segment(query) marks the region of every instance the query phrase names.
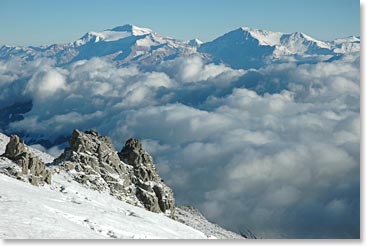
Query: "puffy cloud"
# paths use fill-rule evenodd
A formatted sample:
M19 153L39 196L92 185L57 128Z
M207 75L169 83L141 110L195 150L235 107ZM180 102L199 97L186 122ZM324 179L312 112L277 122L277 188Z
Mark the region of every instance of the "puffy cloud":
M66 82L65 77L61 69L48 69L45 71L41 71L34 74L27 85L26 89L26 93L30 93L34 97L40 100L46 99L52 96L56 93L61 90L66 90Z
M229 82L234 80L246 72L243 70L235 70L228 67L222 64L217 65L213 64L206 64L199 56L195 55L190 57L184 57L178 58L174 60L163 62L157 69L166 73L177 81L185 83L190 83L205 82L216 83L217 85L224 86Z
M166 62L149 71L134 66L118 67L102 59L96 58L86 61L79 61L62 68L54 67L51 60L42 60L25 63L17 60L0 63L0 78L4 78L0 85L0 104L7 105L24 97L33 99L33 107L23 120L11 124L7 131L20 132L25 131L30 136L42 136L50 141L69 134L73 128L87 129L95 128L110 136L119 150L128 137L137 137L142 139L146 149L153 154L160 174L174 190L178 203L198 206L209 219L238 232L247 227L262 237L359 237L359 176L360 112L359 57L348 56L335 61L299 65L292 63L272 64L260 69L248 71L232 69L223 65L207 64L200 58L195 56ZM48 150L57 152L57 148Z

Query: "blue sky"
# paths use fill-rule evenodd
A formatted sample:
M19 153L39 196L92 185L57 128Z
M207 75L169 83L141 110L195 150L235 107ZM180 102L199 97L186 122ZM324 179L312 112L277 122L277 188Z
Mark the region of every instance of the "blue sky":
M359 0L188 0L182 1L176 0L107 0L103 1L91 0L65 0L61 1L39 0L26 1L22 0L0 0L0 45L6 44L15 45L34 45L69 42L78 38L88 31L99 31L128 23L144 27L148 27L161 34L181 39L199 38L204 41L209 41L229 31L242 26L248 26L261 29L284 32L290 32L301 31L319 39L326 40L353 35L359 35L360 4Z

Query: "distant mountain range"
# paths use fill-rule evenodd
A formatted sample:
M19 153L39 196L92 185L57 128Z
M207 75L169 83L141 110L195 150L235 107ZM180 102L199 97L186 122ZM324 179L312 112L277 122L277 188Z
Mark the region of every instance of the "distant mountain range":
M143 66L153 66L167 60L171 60L178 57L189 56L194 54L198 55L208 62L224 63L234 68L241 68L245 69L261 67L272 62L294 61L300 63L306 63L316 60L326 61L330 59L335 59L346 54L360 51L360 37L351 37L329 41L319 41L303 33L299 32L289 34L260 30L247 27L242 27L227 33L210 42L204 43L197 39L185 41L162 36L152 30L131 25L124 25L100 32L88 32L79 39L70 43L35 47L31 46L27 47L3 45L0 49L0 60L8 60L15 56L25 61L30 61L39 58L54 58L58 66L63 66L76 61L88 59L95 57L102 57L114 62L120 66L135 64Z

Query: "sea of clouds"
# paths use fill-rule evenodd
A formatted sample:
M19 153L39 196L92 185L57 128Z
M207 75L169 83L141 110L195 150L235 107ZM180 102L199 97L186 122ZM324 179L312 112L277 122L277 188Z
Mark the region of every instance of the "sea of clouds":
M68 136L74 128L85 130L93 128L99 130L102 134L111 136L118 150L128 137L142 138L145 147L154 157L159 173L174 190L178 204L196 206L211 220L235 231L244 231L247 227L260 237L315 238L331 238L359 237L360 209L360 77L359 56L349 55L333 61L298 65L294 63L272 64L256 70L233 69L221 64L207 64L198 56L185 57L162 63L152 71L133 66L118 68L112 63L100 58L76 62L64 67L56 67L54 60L44 59L24 62L16 58L6 62L0 60L0 103L3 107L22 101L32 100L33 107L23 120L10 124L8 132L26 132L33 136L54 140L59 136ZM49 150L54 154L58 151L56 147Z

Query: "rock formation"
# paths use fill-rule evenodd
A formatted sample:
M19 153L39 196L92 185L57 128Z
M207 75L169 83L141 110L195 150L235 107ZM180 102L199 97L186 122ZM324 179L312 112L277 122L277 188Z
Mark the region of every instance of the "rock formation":
M171 217L174 217L174 202L173 193L171 189L165 185L157 173L151 156L143 150L141 142L134 139L129 139L121 152L117 153L110 138L105 136L101 136L98 132L93 130L84 132L74 130L69 141L70 147L66 148L62 154L52 164L68 172L74 180L96 190L103 192L108 192L112 195L131 204L144 207L148 210L159 213L162 212Z
M12 135L8 144L7 144L5 152L2 156L6 157L15 163L17 165L10 166L3 170L4 173L11 176L21 180L28 181L34 185L38 185L46 183L51 184L51 173L46 167L44 163L36 156L30 153L25 145L23 140L16 135Z
M120 160L110 138L108 137L102 136L96 131L91 130L84 133L77 130L74 130L70 139L69 142L70 147L66 148L62 154L52 163L69 172L74 180L98 191L107 191L112 195L122 200L125 200L137 206L138 201L134 196L134 188L130 180L129 173L125 165Z
M166 185L157 173L152 157L143 149L140 141L136 139L130 139L126 141L125 145L118 154L121 160L125 163L133 167L132 181L136 187L136 196L144 205L149 210L155 212L163 212L174 217L175 203L172 190Z

